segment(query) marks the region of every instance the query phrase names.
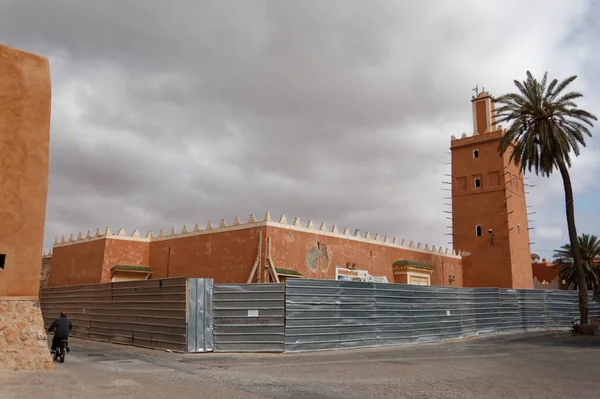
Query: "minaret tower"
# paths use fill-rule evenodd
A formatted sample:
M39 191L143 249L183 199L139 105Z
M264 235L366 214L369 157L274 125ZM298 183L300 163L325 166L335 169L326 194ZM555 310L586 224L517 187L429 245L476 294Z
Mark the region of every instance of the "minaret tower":
M463 259L463 284L467 287L533 288L533 280L530 253L526 202L523 177L520 167L509 161L510 149L501 157L498 151L499 144L504 132L502 126L496 126L494 104L489 92L476 92L472 99L473 119L473 133L470 137L463 133L461 138L451 137L452 168L452 222L453 247L466 253Z

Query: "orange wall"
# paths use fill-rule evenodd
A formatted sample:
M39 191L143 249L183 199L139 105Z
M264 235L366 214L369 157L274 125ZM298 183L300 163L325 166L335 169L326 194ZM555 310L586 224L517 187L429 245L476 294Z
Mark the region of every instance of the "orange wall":
M101 279L104 261L104 254L107 239L102 239L62 246L57 246L53 248L52 263L48 285L49 287L56 286L100 283L108 281Z
M111 268L117 265L149 266L149 243L141 241L132 241L117 239L105 239L106 243L104 251L104 255L102 267L101 278L101 282L109 282L111 279Z
M245 283L249 277L257 255L259 234L260 231L265 231L264 227L251 228L185 237L157 240L150 243L149 262L153 271L152 278L160 278L182 276L193 278L214 278L214 283Z
M46 205L48 174L49 135L51 96L49 65L46 58L0 45L0 193L0 254L7 255L4 270L0 269L0 296L28 296L37 297L39 290L41 265L39 256L42 252Z
M261 226L220 231L196 235L155 238L150 242L110 239L100 239L54 247L49 286L110 282L110 268L117 264L146 265L152 267L152 278L161 278L182 276L192 278L214 278L215 283L245 283L248 279L257 256L259 235L262 231L262 281L267 281L266 259L268 250L268 237L271 236L271 254L276 267L297 270L306 278L335 278L335 266L345 267L346 263L356 263L356 268L366 270L374 276L386 276L389 282L395 282L392 266L393 262L400 259L411 260L427 263L437 268L431 277L432 285L449 285L449 275L454 276L454 286L462 287L462 272L460 259L429 253L424 253L385 245L354 240L350 237L334 237L292 228ZM330 262L318 257L310 258L317 252L317 242L326 245L330 258ZM258 273L253 281L258 282Z
M462 251L469 251L471 255L463 258L464 286L474 287L533 288L533 281L529 248L529 240L523 178L518 167L508 163L509 151L502 158L498 152L498 146L503 134L502 130L452 141L451 145L452 153L452 192L453 246ZM476 237L476 225L482 226L482 236ZM481 188L475 188L473 183L475 178L480 178ZM473 157L473 150L478 150L479 158ZM493 231L493 243L490 238L489 229ZM511 184L513 175L516 179L516 185Z
M506 220L504 169L503 161L497 151L499 140L502 136L501 131L487 134L474 136L453 142L452 154L453 198L452 202L453 234L453 246L462 251L469 251L471 255L463 258L463 273L465 287L512 287L512 281L509 242L506 236L507 230ZM475 188L473 182L475 178L481 178L481 188ZM482 237L476 237L476 225L482 226ZM491 228L494 235L494 244L491 243L489 231ZM478 150L479 158L473 157L473 150ZM460 182L466 178L467 184Z
M510 160L510 150L504 154L504 163L506 166L506 179L508 222L510 242L513 287L518 288L533 288L533 277L529 239L528 222L524 181L522 172L519 166L514 165Z
M367 270L372 276L386 276L389 282L395 282L392 267L393 262L400 259L424 262L434 266L435 270L431 277L432 285L448 285L448 275L455 275L455 286L462 287L462 272L460 259L451 258L431 253L423 253L395 247L343 238L321 235L314 233L274 227L268 227L267 232L271 238L272 258L277 268L293 269L302 273L304 278L335 279L335 267L346 267L347 263L356 264L356 269ZM319 251L318 247L319 243L326 246L327 257L322 250L323 256L317 257Z

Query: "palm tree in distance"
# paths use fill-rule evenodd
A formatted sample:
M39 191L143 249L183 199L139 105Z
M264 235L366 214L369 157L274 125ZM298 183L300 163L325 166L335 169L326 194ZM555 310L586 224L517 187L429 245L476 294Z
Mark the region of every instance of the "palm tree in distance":
M560 173L563 181L569 239L576 272L579 296L580 323L588 323L588 293L586 287L585 275L575 222L573 193L569 169L571 165L571 150L577 157L580 152L579 146L585 147L584 135L591 137L591 133L588 127L593 127L592 120L597 120L596 116L584 110L578 108L574 100L583 97L581 93L564 90L578 77L574 75L560 82L556 78L548 84L547 71L540 82L527 70L527 79L522 82L515 80L514 82L519 92L505 94L494 100L496 104L496 123L512 122L502 139L498 150L502 156L511 147L510 161L521 166L522 172L535 170L536 175L549 176L556 168Z
M583 263L586 281L586 290L594 290L600 283L600 242L595 235L584 234L578 237L578 242ZM578 286L577 279L577 273L574 266L573 257L570 244L565 244L559 250L555 250L553 257L555 263L555 267L559 268L559 278L566 281L567 289L574 289Z

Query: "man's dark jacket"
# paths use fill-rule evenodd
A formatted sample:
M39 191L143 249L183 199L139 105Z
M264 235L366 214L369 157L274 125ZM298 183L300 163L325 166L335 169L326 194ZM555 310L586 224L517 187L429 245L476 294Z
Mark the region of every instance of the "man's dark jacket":
M49 332L56 328L55 333L55 337L65 338L69 337L70 330L72 329L72 324L70 320L67 316L62 316L55 320L51 325L48 330Z

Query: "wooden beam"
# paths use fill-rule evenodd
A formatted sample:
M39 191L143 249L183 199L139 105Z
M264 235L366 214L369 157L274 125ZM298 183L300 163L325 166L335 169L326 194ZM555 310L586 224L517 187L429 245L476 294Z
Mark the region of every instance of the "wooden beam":
M261 281L260 270L259 266L261 262L262 244L262 231L260 231L259 234L258 245L257 256L250 275L248 279L247 283L252 283L253 280L257 270L259 270L258 278L258 282L260 282Z
M275 283L280 283L273 261L272 262L271 258L267 258L268 267L271 274Z

